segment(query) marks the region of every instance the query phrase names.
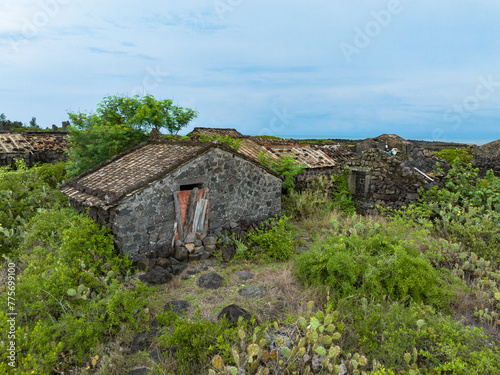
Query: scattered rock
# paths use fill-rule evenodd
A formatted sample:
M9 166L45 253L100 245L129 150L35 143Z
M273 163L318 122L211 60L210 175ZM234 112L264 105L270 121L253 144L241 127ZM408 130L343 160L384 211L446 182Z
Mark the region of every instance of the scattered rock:
M135 369L128 372L126 375L147 375L149 371L149 369L147 368L138 368L140 369Z
M133 354L139 351L143 351L149 348L156 334L144 332L139 334L133 339L132 345L130 349L130 353Z
M214 272L210 272L212 273L203 274L197 281L197 285L202 288L209 289L217 289L221 287L224 280L224 278L216 273Z
M246 298L262 298L267 292L267 288L264 286L247 286L247 287L240 289L238 292L240 295Z
M252 279L254 276L254 274L247 271L238 271L237 273L236 271L236 276L238 276L241 281L244 281Z
M225 246L221 249L221 251L223 260L227 262L229 261L235 256L236 252L236 246L233 244L229 244Z
M172 274L166 270L164 269L152 269L154 270L148 272L138 277L141 281L153 284L163 284L170 281L172 278Z
M183 263L185 264L175 264L177 265L172 264L171 269L172 267L172 272L174 275L178 275L184 270L187 268L187 264Z
M165 308L164 306L165 311L171 311L177 314L177 315L181 315L186 313L188 308L192 305L189 301L181 300L174 300L166 303Z
M192 275L194 275L200 272L198 269L194 268L191 268L187 269L187 274Z
M219 314L217 315L217 319L220 320L225 316L227 321L233 325L236 325L240 316L244 319L248 321L252 320L251 319L251 316L249 312L235 304L231 304L223 308Z

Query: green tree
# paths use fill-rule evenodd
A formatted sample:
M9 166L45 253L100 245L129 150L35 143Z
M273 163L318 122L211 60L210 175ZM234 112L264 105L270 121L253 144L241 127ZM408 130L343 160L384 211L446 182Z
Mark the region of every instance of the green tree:
M7 121L6 115L3 113L1 113L0 116L0 121Z
M32 117L32 118L29 123L30 125L30 127L39 128L39 127L36 122L36 117Z
M91 114L85 113L68 113L71 123L69 129L69 151L68 176L73 177L147 139L147 133L153 129L167 129L170 134L175 134L197 116L198 112L173 105L171 99L156 100L152 95L141 97L126 97L110 96L106 97L98 104L96 113Z
M190 121L197 117L198 112L194 110L174 105L172 99L157 100L151 95L147 95L143 97L138 96L130 97L107 96L98 106L98 114L106 121L111 123L128 125L133 128L146 131L166 129L172 135L176 134L183 128L188 125Z

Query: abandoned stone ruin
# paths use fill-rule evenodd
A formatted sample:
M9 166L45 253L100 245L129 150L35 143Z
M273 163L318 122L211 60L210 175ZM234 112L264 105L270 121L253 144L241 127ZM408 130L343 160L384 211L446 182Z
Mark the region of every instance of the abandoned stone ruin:
M11 133L10 121L0 121L0 166L14 166L17 159L24 159L28 167L32 167L36 162L45 163L52 163L62 161L66 159L66 154L67 146L66 142L67 132L63 131ZM63 129L69 124L67 122L63 122Z
M68 196L72 204L83 211L87 211L94 220L111 228L117 247L123 255L127 254L135 261L140 261L143 267L157 264L174 272L182 261L206 259L214 251L218 234L241 234L273 216L281 214L281 188L282 178L253 159L224 145L210 142L201 143L193 142L149 141L111 159L62 185L59 190Z
M488 170L492 169L496 177L500 177L500 139L481 146L474 147L474 157L473 166L479 169L479 176L484 177Z

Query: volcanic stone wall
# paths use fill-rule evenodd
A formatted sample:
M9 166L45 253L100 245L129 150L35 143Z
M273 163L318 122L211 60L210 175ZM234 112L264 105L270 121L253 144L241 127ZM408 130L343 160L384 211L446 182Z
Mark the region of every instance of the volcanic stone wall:
M420 174L411 168L403 164L400 158L386 154L385 152L378 149L369 149L358 158L354 160L347 162L346 166L350 169L349 186L351 192L360 204L360 211L365 212L370 212L378 205L395 208L400 208L408 205L419 197L419 192L423 189L428 189L437 184L437 180L433 182Z
M275 215L279 215L281 210L281 179L267 172L255 164L226 151L216 148L181 166L163 178L154 182L147 187L128 196L116 207L110 209L108 213L95 213L107 221L115 236L115 241L122 254L128 254L135 260L142 258L148 252L160 251L173 253L172 244L174 233L175 213L173 196L184 186L196 185L203 189L209 189L209 224L207 235L217 235L228 230L246 228L251 224L259 223Z

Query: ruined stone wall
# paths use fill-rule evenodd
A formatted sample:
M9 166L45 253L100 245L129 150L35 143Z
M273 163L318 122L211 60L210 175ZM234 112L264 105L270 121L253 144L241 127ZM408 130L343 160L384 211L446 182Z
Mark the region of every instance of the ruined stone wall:
M377 204L385 207L400 208L408 205L419 197L419 192L423 189L428 189L437 184L437 182L432 182L402 163L402 159L388 155L383 151L376 149L370 149L362 154L359 158L346 163L346 165L351 171L349 178L349 187L356 200L361 204L360 210L364 212L371 212Z
M172 253L171 247L175 218L173 199L173 193L178 191L181 185L189 185L196 184L205 189L209 189L209 234L217 235L228 228L245 226L249 223L260 222L272 216L281 214L281 179L266 172L253 163L220 149L216 148L185 164L168 175L126 198L116 207L109 211L109 220L115 237L115 241L122 254L129 254L135 261L148 252L160 251ZM235 223L245 223L240 226Z
M330 180L333 175L340 173L343 169L339 169L339 166L335 166L333 167L313 168L309 168L300 173L294 177L295 190L300 191L305 190L309 182L319 177L326 177Z
M479 176L484 177L487 171L491 169L494 171L495 176L500 177L500 139L481 146L475 146L473 150L474 154L473 166L476 168L479 168Z

